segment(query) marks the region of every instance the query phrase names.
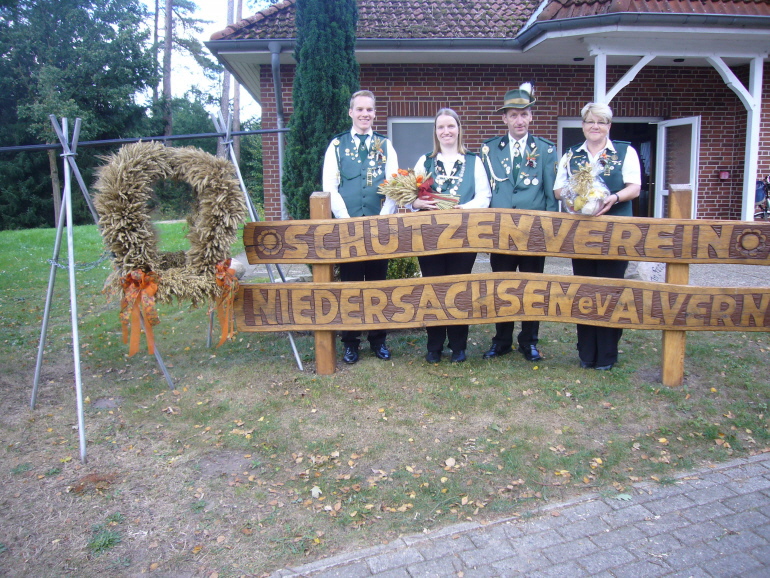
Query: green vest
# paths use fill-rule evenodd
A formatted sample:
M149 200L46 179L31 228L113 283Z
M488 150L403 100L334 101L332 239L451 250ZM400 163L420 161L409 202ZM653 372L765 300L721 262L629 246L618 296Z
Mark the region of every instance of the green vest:
M377 192L379 185L386 179L385 168L387 157L389 140L383 135L375 133L368 140L370 150L367 160L363 161L359 158L358 149L359 142L349 131L335 136L332 142L335 146L340 178L338 190L344 201L350 217L370 216L379 214L385 197ZM374 144L375 138L380 140L379 146L375 151Z
M455 196L459 197L459 203L462 204L469 202L475 197L475 171L476 155L472 153L465 153L465 168L462 179L457 190L454 194L450 191L448 185L443 188L441 193L436 192L444 196ZM426 159L424 163L426 174L430 174L434 177L434 182L432 187L434 191L437 191L436 176L436 158L426 155Z
M625 188L622 174L623 162L630 143L623 141L612 141L616 151L606 149L599 158L598 163L605 168L599 175L612 194ZM570 175L577 171L588 162L588 153L584 150L577 150L584 144L579 144L569 148L570 157L569 170ZM606 214L624 216L632 216L632 204L630 200L615 204Z

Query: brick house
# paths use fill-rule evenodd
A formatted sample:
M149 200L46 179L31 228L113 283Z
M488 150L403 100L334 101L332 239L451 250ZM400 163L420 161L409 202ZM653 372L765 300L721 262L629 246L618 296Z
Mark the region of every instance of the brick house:
M770 48L770 0L359 0L356 53L360 68L360 86L376 93L378 114L375 129L393 139L402 168L412 167L419 155L431 149L432 117L439 108L449 105L461 115L469 148L477 151L485 139L505 132L497 110L506 91L524 81L534 81L537 102L530 131L558 143L559 151L582 140L579 111L587 101L609 102L615 114L610 138L631 141L640 154L644 167L643 191L634 209L637 216L665 216L668 184L692 184L695 218L753 219L755 180L770 174L770 98L770 74L764 74ZM206 45L261 105L263 128L286 127L292 111L291 90L294 72L295 0L283 0L213 35ZM269 134L263 140L266 219L281 219L279 135Z

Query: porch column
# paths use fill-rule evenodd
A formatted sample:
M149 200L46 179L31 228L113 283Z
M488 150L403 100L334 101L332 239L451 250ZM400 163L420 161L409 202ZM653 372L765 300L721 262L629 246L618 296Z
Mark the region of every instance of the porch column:
M607 103L607 92L606 88L607 82L606 68L607 64L607 55L603 52L598 52L595 54L594 69L594 103Z
M734 91L744 105L747 111L747 129L745 153L744 157L743 200L741 215L741 219L746 221L753 220L753 213L759 142L762 94L763 68L763 62L766 55L756 55L750 63L750 71L749 86L747 90L740 81L720 57L713 56L706 59L715 68L729 88Z

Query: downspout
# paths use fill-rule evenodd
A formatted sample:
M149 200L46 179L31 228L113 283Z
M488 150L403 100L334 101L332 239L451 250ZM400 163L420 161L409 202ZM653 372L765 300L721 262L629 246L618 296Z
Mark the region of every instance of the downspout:
M282 100L282 92L280 70L280 55L282 48L281 44L277 42L271 42L267 45L271 53L271 66L276 105L276 111L277 127L279 130L285 128L285 121ZM288 220L289 217L286 210L284 193L283 189L284 153L284 132L277 132L278 142L279 184L280 204L281 220Z

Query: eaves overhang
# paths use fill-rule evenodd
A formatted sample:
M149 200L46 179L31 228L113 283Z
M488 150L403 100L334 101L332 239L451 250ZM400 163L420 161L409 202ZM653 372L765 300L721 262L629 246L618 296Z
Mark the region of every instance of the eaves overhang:
M529 56L521 56L548 41L594 37L620 31L630 42L635 35L642 39L653 31L655 37L666 35L676 36L679 46L703 33L730 39L733 44L740 40L737 33L767 38L760 45L770 41L770 17L731 15L621 13L534 22L514 38L455 38L435 39L389 38L382 39L364 38L356 40L356 56L360 64L385 63L471 63L486 62L490 64L513 63L524 59L531 63L534 56L542 64L570 64L575 56L591 56L584 47L585 54L575 54L575 45L559 46L557 50L549 50ZM205 42L205 46L232 72L227 61L243 59L247 55L252 65L269 64L277 46L281 64L294 64L293 53L297 40L293 38L268 39L213 40ZM758 46L758 52L765 52L764 47Z
M770 30L770 17L742 15L676 14L646 13L616 13L610 14L542 21L536 21L530 26L519 33L516 38L525 50L539 41L542 37L555 32L569 32L575 34L599 27L603 28L616 26L651 27L670 27L673 32L687 32L690 27L721 29L736 33L736 29L764 31Z
M421 54L440 53L448 51L457 53L502 52L509 53L523 51L520 42L513 38L478 39L474 38L425 39L401 38L375 39L361 38L356 40L356 58L362 63L377 62L382 61L375 55L400 53L407 54L416 52ZM221 61L223 55L249 54L257 58L259 64L269 64L272 52L276 47L280 47L281 63L295 63L292 56L297 40L291 37L282 39L264 39L222 40L208 41L203 44ZM426 56L421 56L420 60L427 60Z

